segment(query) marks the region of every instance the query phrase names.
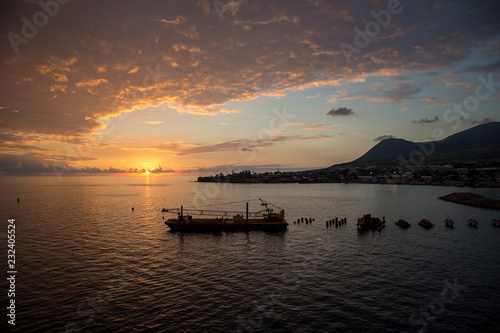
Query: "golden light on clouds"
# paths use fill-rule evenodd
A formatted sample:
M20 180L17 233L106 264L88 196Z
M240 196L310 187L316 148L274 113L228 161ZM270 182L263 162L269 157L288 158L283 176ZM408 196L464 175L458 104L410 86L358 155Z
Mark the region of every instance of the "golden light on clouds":
M233 2L220 9L209 0L189 1L137 2L126 0L118 2L72 1L59 8L57 14L28 38L21 17L31 18L41 7L35 2L7 2L2 32L16 34L27 41L17 45L17 54L7 38L1 52L0 140L9 151L1 156L6 173L21 165L40 165L40 171L50 171L53 163L69 169L75 165L74 156L81 156L80 167L114 170L139 169L140 159L148 160L156 155L157 164L204 168L238 159L242 165L266 166L271 158L287 167L317 167L339 162L324 150L340 151L338 156L357 156L372 145L371 136L419 134L412 123L415 119L431 119L476 86L478 74L492 73L499 54L497 3L449 3L447 8L429 5L426 1L402 3L402 10L373 38L356 37L356 26L363 30L366 23L374 19L370 13L385 9L376 2L297 1L292 3L260 0ZM477 117L494 119L496 94L482 104L483 110ZM356 39L366 44L348 60L339 45L343 42L355 45ZM341 107L353 108L354 112L340 121L327 114L329 110ZM296 119L277 120L272 110L288 106ZM318 150L312 160L296 162L293 146L305 153ZM278 136L258 137L271 126L273 117ZM342 133L351 133L357 145L346 142ZM412 112L427 113L414 117Z

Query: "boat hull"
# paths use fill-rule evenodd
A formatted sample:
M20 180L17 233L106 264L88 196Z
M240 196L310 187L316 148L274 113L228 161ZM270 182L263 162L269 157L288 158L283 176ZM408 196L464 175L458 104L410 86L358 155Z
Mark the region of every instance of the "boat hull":
M231 219L224 220L202 219L195 219L188 221L180 221L177 219L170 219L164 223L169 226L172 232L209 232L232 231L283 231L287 229L288 224L285 220L277 221L267 221L260 219L250 219L247 221L235 221Z

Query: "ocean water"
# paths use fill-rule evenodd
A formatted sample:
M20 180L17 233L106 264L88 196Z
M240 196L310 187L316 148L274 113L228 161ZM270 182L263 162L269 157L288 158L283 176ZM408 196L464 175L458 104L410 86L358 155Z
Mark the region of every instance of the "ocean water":
M500 199L499 189L461 189L445 187L349 184L211 184L194 182L195 177L175 176L69 177L2 177L0 191L1 245L3 254L2 311L1 328L16 332L422 332L497 332L500 327L500 229L489 225L492 218L500 218L500 211L464 206L438 200L439 196L458 191L469 191ZM245 210L245 201L250 201L250 211L263 209L256 200L260 197L284 209L290 226L286 232L274 233L263 232L202 234L171 233L162 220L162 208L209 206L214 209ZM16 326L7 325L7 229L8 219L16 219ZM388 226L380 232L357 233L355 221L365 213L387 218ZM336 217L347 218L347 224L338 228L325 226L325 221ZM416 225L424 217L437 224L435 228L428 230ZM411 229L401 229L393 224L401 217L413 224ZM478 219L480 228L474 229L465 225L468 218ZM300 217L316 218L312 224L293 224ZM444 228L444 218L455 219L455 229Z

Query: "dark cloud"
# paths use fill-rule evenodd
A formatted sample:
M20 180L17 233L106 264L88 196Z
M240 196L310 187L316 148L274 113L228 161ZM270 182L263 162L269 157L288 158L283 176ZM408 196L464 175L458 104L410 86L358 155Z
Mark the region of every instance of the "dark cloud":
M22 155L0 154L0 173L5 174L15 174L38 173L53 173L54 170L50 162L45 161L41 156L35 153L30 153Z
M67 162L77 161L94 160L94 158L83 157L73 158L69 158L65 156L57 155L47 155L36 153L29 153L22 155L4 154L0 154L0 174L47 174L57 176L61 176L65 174L86 173L124 173L128 171L110 167L106 169L83 167L85 168L77 168L70 166Z
M329 111L328 111L327 115L334 116L345 116L354 115L354 113L352 110L352 109L345 107L340 107L336 109L334 108L333 108Z
M244 170L248 170L257 172L276 171L278 168L281 171L295 171L299 169L295 168L291 168L289 165L283 164L266 164L246 165L234 164L230 165L226 164L207 167L202 167L194 168L186 170L182 170L183 173L210 174L214 175L219 173L228 174L233 172L237 173Z
M471 121L472 124L484 124L494 121L492 118L488 117L486 118L485 118L481 120Z
M396 87L391 89L389 89L384 92L387 97L391 99L394 103L401 103L411 98L415 95L419 93L422 89L413 85L409 83L405 82L400 84Z
M467 72L482 73L493 73L499 70L500 68L500 61L492 63L483 65L474 66L470 66L466 67L463 71Z
M289 135L291 136L283 135L276 136L270 136L255 140L247 139L235 139L213 145L202 145L197 147L189 148L182 150L177 153L178 156L183 156L226 151L251 151L271 146L275 143L280 142L291 142L309 140L318 140L331 139L331 136L325 135Z
M439 121L439 117L437 116L436 115L433 119L423 118L419 120L415 120L411 122L414 124L423 124L434 123L438 121Z
M383 135L381 136L380 136L374 139L374 141L378 142L381 141L388 139L395 138L393 135Z
M331 139L331 136L325 135L270 135L257 139L244 139L240 138L226 141L212 145L207 145L192 143L167 143L160 145L153 146L133 147L125 148L128 150L156 151L168 151L176 153L177 156L183 156L230 151L239 151L248 152L267 147L279 142L289 142L309 140L316 140Z

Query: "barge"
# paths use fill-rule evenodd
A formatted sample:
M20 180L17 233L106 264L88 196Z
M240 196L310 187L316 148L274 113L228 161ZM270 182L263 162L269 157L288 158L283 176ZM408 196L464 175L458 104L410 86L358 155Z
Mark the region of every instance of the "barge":
M176 208L162 209L162 212L173 213L178 213L177 218L168 219L165 223L172 232L209 232L232 231L285 231L289 225L285 219L285 211L281 208L279 212L275 212L267 206L269 203L259 198L261 204L266 209L256 212L249 212L247 203L245 212L237 212L217 210L197 209L184 209L182 205L180 209ZM211 215L211 218L193 217L195 215Z

